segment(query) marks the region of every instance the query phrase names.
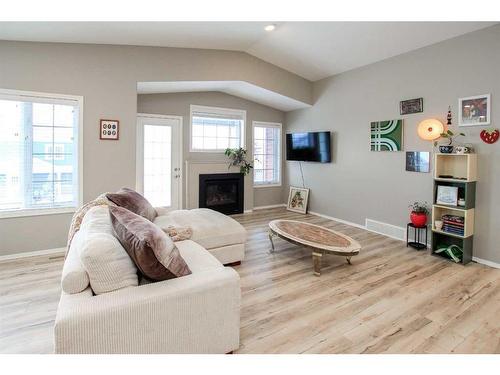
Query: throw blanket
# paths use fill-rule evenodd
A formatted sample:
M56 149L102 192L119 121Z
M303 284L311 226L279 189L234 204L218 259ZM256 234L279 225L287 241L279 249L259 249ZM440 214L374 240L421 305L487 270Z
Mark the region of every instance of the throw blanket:
M72 240L74 236L79 230L82 222L85 215L92 207L104 205L116 205L110 201L106 197L107 193L103 193L93 200L85 204L77 210L73 216L70 227L68 235L68 239L67 243L66 254L68 253Z
M79 231L82 222L85 215L92 207L104 205L111 206L116 206L114 203L107 199L106 194L108 193L103 193L93 200L85 204L77 210L73 216L70 227L68 235L68 239L67 243L66 254L68 253L70 246L75 234ZM192 229L189 227L181 227L169 226L166 228L161 228L166 234L170 236L173 242L183 241L191 238L192 234Z

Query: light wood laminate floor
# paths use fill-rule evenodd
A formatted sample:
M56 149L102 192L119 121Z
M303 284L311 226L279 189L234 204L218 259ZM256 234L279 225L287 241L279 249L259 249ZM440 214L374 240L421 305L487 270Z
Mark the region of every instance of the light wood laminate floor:
M246 257L241 266L235 267L241 277L242 300L241 323L241 346L238 353L500 353L500 270L472 263L464 267L430 255L425 251L417 251L396 240L316 216L291 213L281 208L234 216L248 231ZM39 256L0 263L0 353L51 353L53 349L53 324L60 293L60 277L63 260L62 256ZM312 272L311 252L279 239L275 240L276 252L271 255L266 223L278 218L302 220L335 229L352 237L362 245L361 254L352 258L352 265L348 265L343 257L324 256L321 277L315 277Z

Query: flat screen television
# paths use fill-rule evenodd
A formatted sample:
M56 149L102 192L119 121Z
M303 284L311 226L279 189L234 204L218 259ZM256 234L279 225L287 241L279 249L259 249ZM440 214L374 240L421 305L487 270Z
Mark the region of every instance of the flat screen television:
M316 162L327 163L331 162L330 138L331 136L329 131L322 132L313 132L291 133L286 134L286 156L287 160Z

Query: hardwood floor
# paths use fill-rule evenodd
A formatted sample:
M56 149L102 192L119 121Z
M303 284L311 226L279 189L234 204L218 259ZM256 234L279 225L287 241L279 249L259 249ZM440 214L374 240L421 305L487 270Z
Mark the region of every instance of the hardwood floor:
M236 353L500 353L500 270L473 263L464 267L430 255L426 252L406 248L404 243L373 233L312 215L303 216L278 208L234 216L248 231L246 257L240 266L235 267L241 277L242 299L241 324L241 347ZM53 323L60 292L59 284L63 258L56 256L41 256L0 263L0 353L49 353L53 351L52 336ZM269 254L270 245L267 233L267 222L279 218L297 219L329 227L353 237L363 246L359 255L352 258L352 265L348 265L344 258L332 255L323 257L322 277L314 277L310 252L279 239L275 239L276 253Z

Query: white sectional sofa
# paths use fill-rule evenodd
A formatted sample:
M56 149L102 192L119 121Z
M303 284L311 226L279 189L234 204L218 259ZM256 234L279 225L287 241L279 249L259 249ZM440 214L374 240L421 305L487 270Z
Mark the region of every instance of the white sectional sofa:
M241 261L244 255L245 229L233 219L211 210L183 210L160 214L154 222L161 227L171 225L190 226L193 230L192 239L175 243L192 272L190 275L155 283L141 282L137 285L127 279L127 286L114 291L102 292L102 281L109 279L109 283L120 285L118 266L112 263L94 262L102 275L95 276L95 268L83 265L81 251L93 251L88 245L99 246L104 237L110 235L108 222L96 227L85 223L102 212L102 207L90 209L83 220L81 229L74 238L64 265L62 283L63 288L55 323L55 353L229 353L239 348L240 290L239 277L234 269L222 265ZM110 241L102 250L94 251L106 259ZM93 281L101 290L100 295L92 289Z

